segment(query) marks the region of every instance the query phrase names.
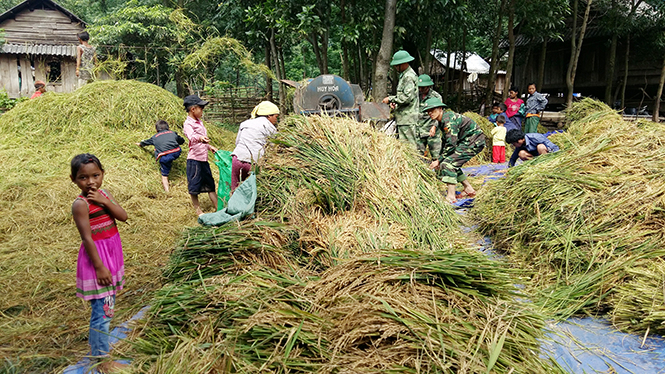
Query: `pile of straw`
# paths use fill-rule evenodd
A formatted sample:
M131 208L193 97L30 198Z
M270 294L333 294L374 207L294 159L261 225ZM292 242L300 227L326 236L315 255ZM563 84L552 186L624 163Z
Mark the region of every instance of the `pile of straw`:
M87 351L89 306L75 296L75 274L80 238L71 215L71 203L80 192L69 178L69 162L75 154L89 152L98 156L106 170L104 185L127 211L129 216L127 224L118 224L124 246L128 289L118 297L117 320L124 321L149 301L150 291L160 287L160 267L165 263L184 225L196 225L196 218L187 194L185 170L186 145L182 157L175 162L171 176L172 192L166 195L162 190L158 167L150 150L142 150L133 143L153 136L155 120L164 118L179 134L185 117L181 99L154 85L132 81L103 81L86 85L73 93L63 94L48 92L39 98L23 102L0 117L0 211L0 242L0 318L3 328L0 334L0 356L7 358L19 372L55 372L64 365L78 361ZM213 144L228 149L234 138L234 134L208 126Z
M458 218L441 195L434 176L411 149L361 123L346 119L290 117L281 124L258 174L259 196L256 220L213 228L187 229L164 272L166 284L152 302L150 315L119 352L133 358L137 372L300 372L304 373L413 372L505 373L514 372L561 372L539 358L537 338L542 336L543 318L516 299L514 272L501 262L488 259L461 239Z
M650 325L652 331L663 331L663 295L637 275L642 272L660 272L655 266L665 254L665 170L665 125L645 122L637 125L624 122L618 114L604 104L584 99L567 111L570 121L567 133L553 136L552 140L561 146L562 151L542 156L508 171L505 179L490 183L475 203L474 216L479 222L482 231L494 237L497 247L506 251L517 266L530 272L532 297L537 304L563 318L578 313L597 313L609 310L619 327L642 330ZM631 287L635 289L650 288L653 292L644 292L631 301L620 295Z

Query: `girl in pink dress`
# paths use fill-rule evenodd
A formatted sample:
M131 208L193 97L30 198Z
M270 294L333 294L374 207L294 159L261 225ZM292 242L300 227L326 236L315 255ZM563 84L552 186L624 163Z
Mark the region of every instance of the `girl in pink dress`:
M124 265L122 245L115 220L126 221L127 215L124 209L117 204L109 192L101 189L104 175L104 170L98 158L90 154L79 154L72 159L70 179L81 189L81 194L73 201L72 209L73 217L82 240L77 260L77 296L91 303L92 308L89 335L92 358L107 357L109 350L109 325L114 313L115 294L122 289L124 284ZM119 368L123 365L113 362L104 362L102 370L108 372Z

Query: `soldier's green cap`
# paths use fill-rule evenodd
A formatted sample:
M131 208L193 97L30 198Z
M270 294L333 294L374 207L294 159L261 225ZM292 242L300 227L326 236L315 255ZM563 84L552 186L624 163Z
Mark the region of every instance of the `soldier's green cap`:
M447 105L442 102L440 98L433 97L428 99L425 101L426 107L421 111L425 112L430 110L431 109L439 107L447 107Z
M396 52L395 53L392 60L390 64L392 66L399 65L403 63L407 63L414 60L414 59L407 51L401 50Z
M434 84L430 76L426 74L423 74L418 77L418 81L417 85L418 87L422 87L433 86Z

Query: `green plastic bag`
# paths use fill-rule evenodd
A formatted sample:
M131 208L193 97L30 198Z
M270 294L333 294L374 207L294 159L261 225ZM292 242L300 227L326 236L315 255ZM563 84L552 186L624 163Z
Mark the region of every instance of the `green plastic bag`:
M250 217L254 214L257 195L256 175L253 172L245 181L240 184L231 197L228 202L228 207L213 213L202 214L198 219L199 223L206 226L219 226L232 221L240 221L246 218Z
M232 159L231 152L222 150L219 150L214 153L215 158L214 163L218 167L220 175L219 180L217 193L218 197L218 211L225 208L230 196L231 190L232 166Z

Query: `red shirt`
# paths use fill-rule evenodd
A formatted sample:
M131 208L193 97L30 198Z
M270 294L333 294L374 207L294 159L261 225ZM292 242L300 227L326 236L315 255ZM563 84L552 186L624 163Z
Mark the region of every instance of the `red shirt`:
M519 110L522 104L524 104L523 100L517 97L516 101L512 101L512 99L508 98L507 98L504 103L506 105L507 109L505 113L509 118L514 116Z
M29 98L32 99L36 98L42 95L43 93L41 91L37 91Z

